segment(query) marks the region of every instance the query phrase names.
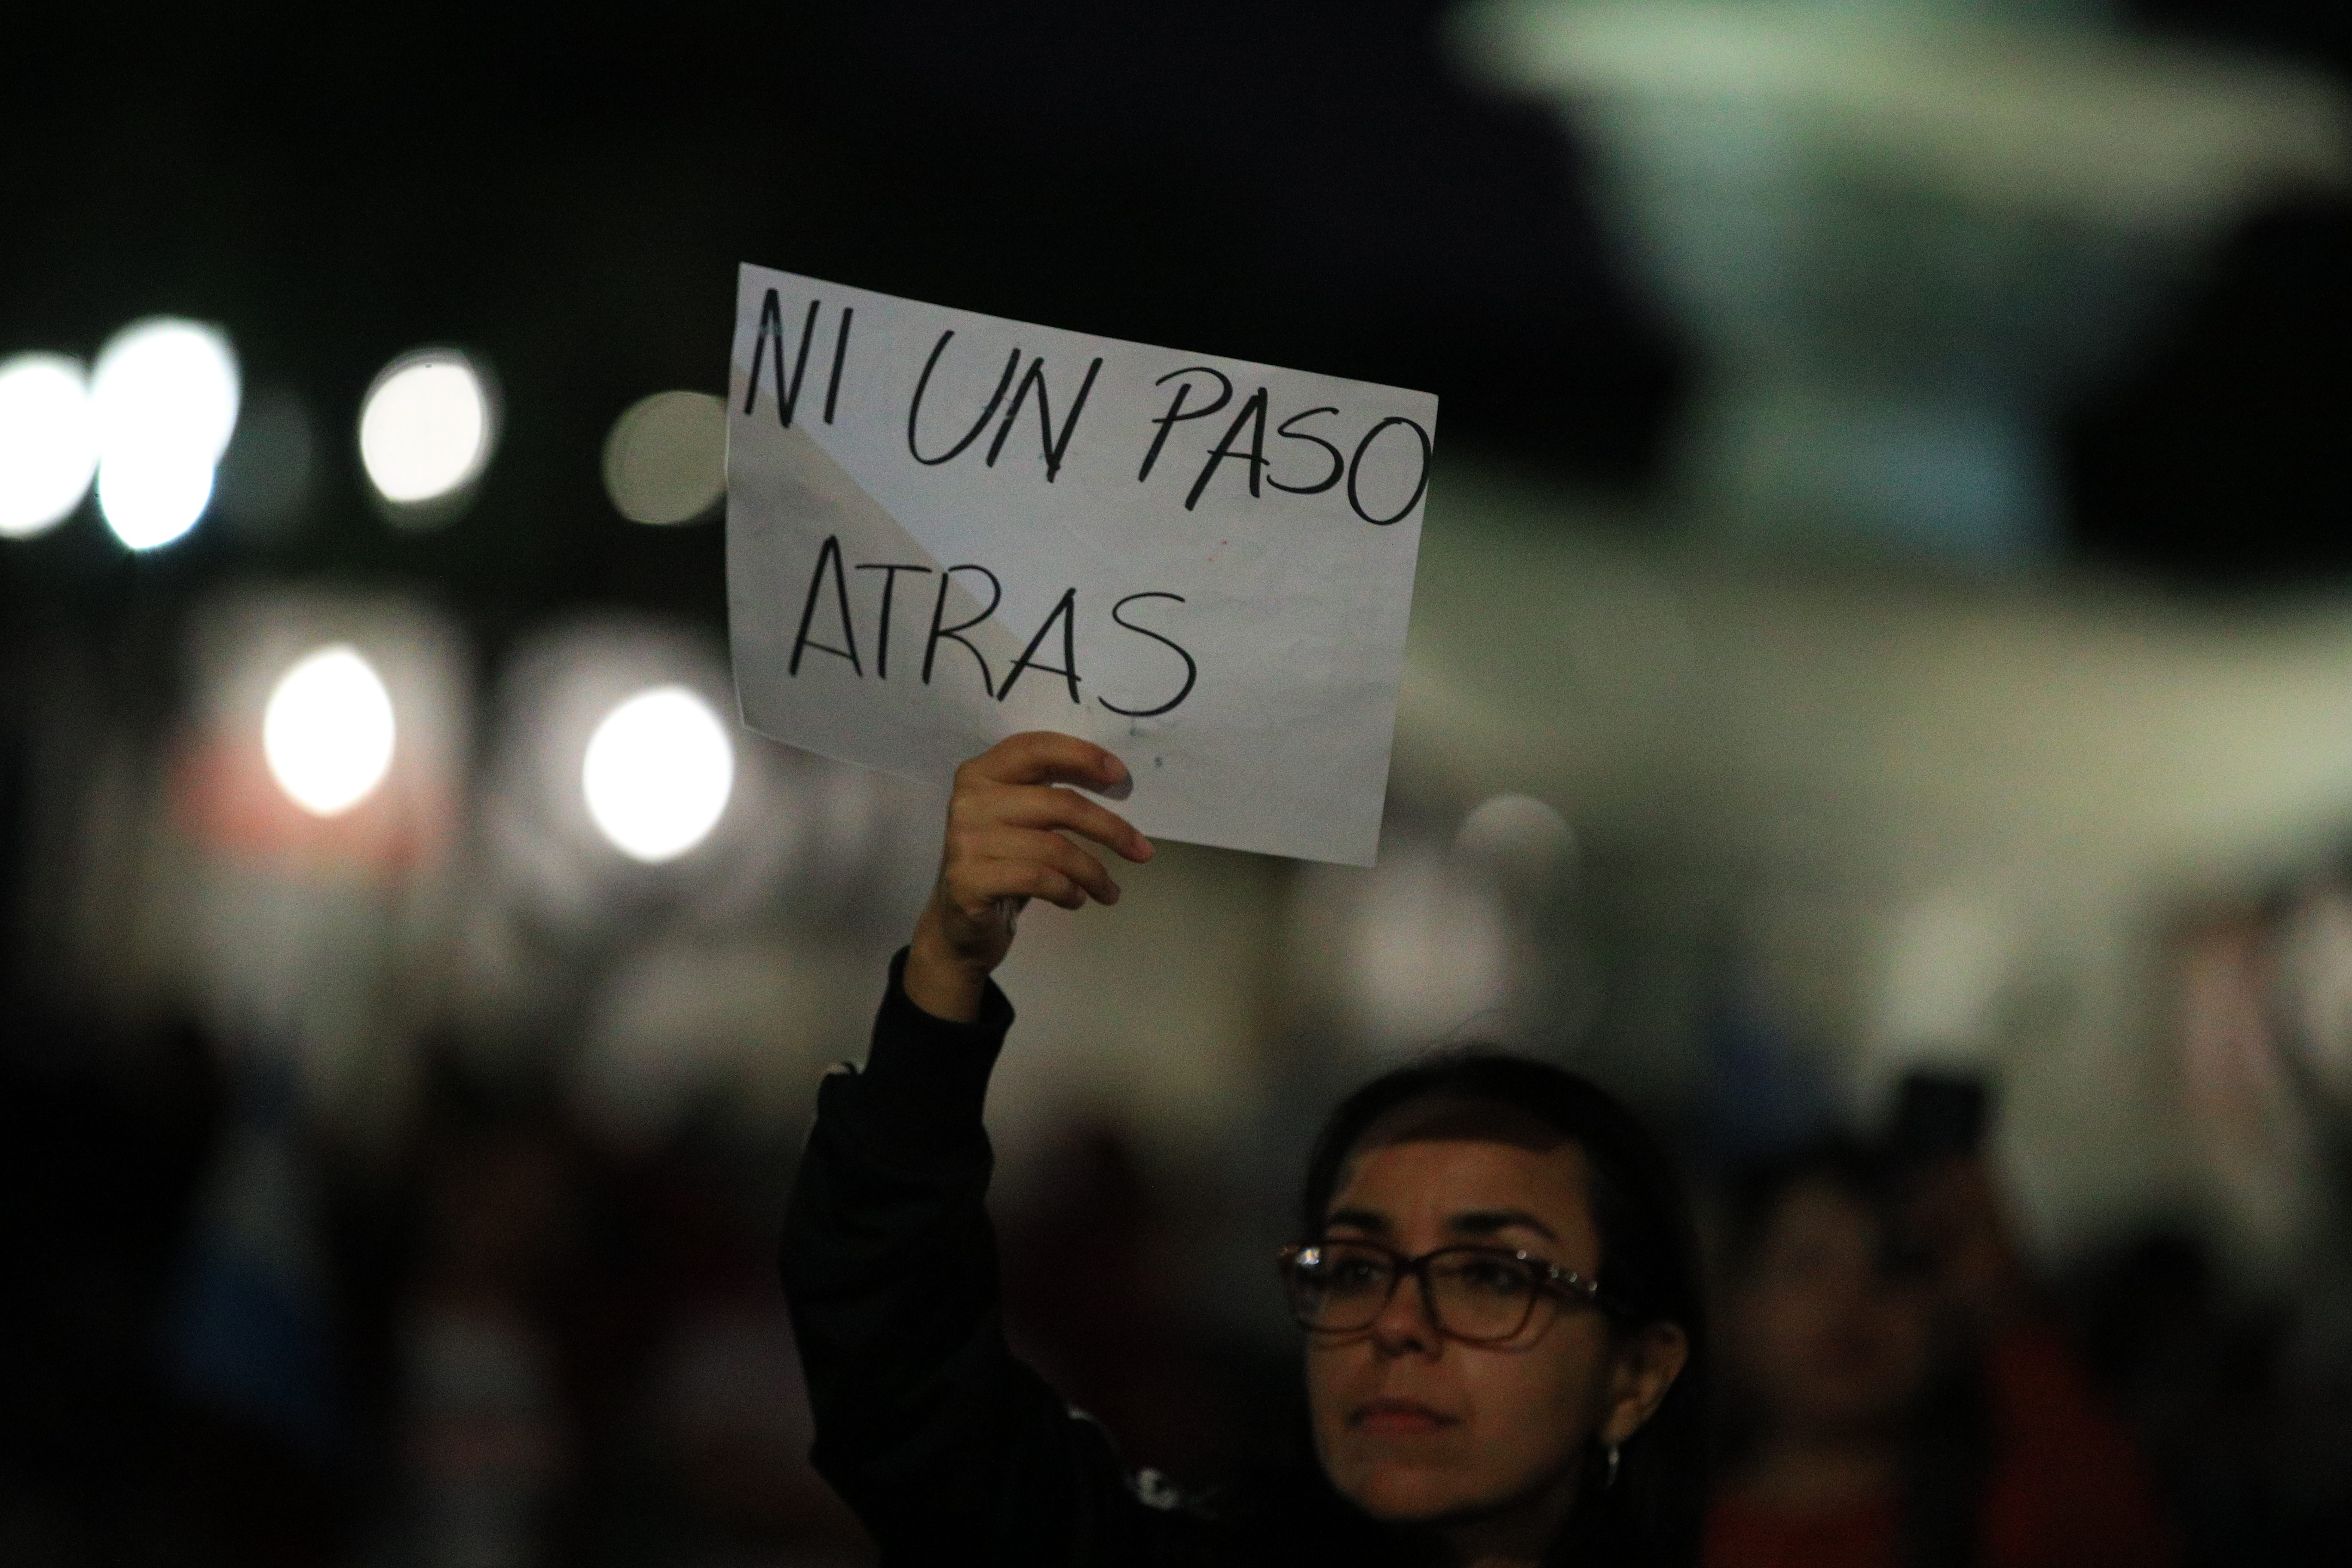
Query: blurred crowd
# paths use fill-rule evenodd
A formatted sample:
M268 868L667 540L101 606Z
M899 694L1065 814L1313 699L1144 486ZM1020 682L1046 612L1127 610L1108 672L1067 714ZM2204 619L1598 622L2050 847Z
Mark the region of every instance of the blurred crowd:
M859 1529L808 1465L809 1417L771 1252L793 1150L690 1119L660 1145L618 1153L530 1094L438 1070L419 1131L396 1155L357 1160L308 1138L271 1086L236 1079L192 1033L132 1075L41 1068L73 1055L19 1019L0 1095L0 1156L8 1163L0 1364L9 1417L0 1455L0 1561L24 1565L162 1563L536 1568L570 1564L848 1564L871 1560ZM2070 1563L2227 1564L2331 1562L2352 1521L2352 1389L2339 1348L2282 1303L2242 1299L2194 1238L2151 1233L2050 1277L2021 1255L1980 1142L1990 1098L1980 1083L1915 1078L1891 1129L1816 1134L1704 1183L1727 1383L1707 1566ZM1122 1437L1131 1459L1197 1483L1254 1460L1297 1429L1293 1364L1267 1343L1238 1341L1201 1307L1198 1196L1153 1177L1121 1127L1075 1121L1049 1138L999 1213L1010 1332L1024 1352Z
M0 1460L0 1560L15 1563L195 1563L510 1565L602 1563L701 1564L856 1561L856 1528L807 1467L808 1426L796 1360L770 1258L782 1163L693 1128L644 1158L617 1158L540 1103L442 1084L411 1147L363 1168L301 1132L252 1086L224 1081L201 1041L187 1038L168 1073L123 1092L92 1077L38 1078L15 1055L0 1106L7 1163L6 1457Z

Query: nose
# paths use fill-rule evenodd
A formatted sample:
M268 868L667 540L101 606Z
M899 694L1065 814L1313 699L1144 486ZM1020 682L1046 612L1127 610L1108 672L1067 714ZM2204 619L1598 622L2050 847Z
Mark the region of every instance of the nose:
M1372 1342L1382 1355L1396 1358L1417 1355L1433 1357L1441 1352L1444 1338L1436 1321L1424 1277L1418 1275L1402 1276L1371 1327Z

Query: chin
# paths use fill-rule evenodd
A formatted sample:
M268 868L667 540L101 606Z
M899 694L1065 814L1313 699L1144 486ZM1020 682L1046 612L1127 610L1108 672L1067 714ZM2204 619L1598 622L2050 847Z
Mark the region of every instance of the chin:
M1467 1478L1452 1469L1388 1462L1377 1462L1351 1468L1351 1474L1333 1477L1338 1489L1370 1517L1383 1524L1429 1523L1491 1507L1496 1500Z

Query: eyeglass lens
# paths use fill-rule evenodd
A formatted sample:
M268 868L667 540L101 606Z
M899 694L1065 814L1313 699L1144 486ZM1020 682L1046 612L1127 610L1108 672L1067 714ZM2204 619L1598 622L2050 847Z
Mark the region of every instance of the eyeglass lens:
M1433 1254L1422 1263L1431 1302L1442 1329L1465 1340L1498 1340L1515 1336L1528 1322L1540 1289L1534 1268L1516 1258L1478 1248ZM1350 1332L1369 1327L1376 1321L1398 1288L1400 1258L1380 1247L1329 1241L1305 1252L1291 1267L1291 1292L1295 1312L1304 1326L1321 1332Z

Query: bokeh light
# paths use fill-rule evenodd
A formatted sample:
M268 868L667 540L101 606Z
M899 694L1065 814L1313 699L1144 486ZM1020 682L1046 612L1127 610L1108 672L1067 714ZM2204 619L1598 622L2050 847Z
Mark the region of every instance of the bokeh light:
M183 457L170 458L154 454L141 461L101 465L96 488L101 512L121 542L134 551L147 551L173 542L189 531L201 517L211 499L215 471L210 464Z
M614 424L603 451L603 477L608 496L618 511L631 521L654 526L689 522L708 512L725 492L726 413L723 399L705 393L677 390L655 394L631 405Z
M351 644L336 643L316 649L297 662L279 680L268 701L263 722L263 750L272 776L289 797L308 813L323 817L339 816L364 801L384 779L393 759L397 731L390 694L375 668Z
M586 748L581 781L592 821L614 846L635 859L651 864L675 859L703 841L720 819L733 787L735 759L732 744L719 718L701 696L683 685L666 685L642 691L620 703L600 721Z
M119 331L100 352L91 376L90 395L98 458L97 489L101 515L123 543L133 550L151 550L176 540L197 523L211 498L215 470L236 426L241 395L237 362L226 337L213 326L158 316L135 322Z
M1493 795L1466 815L1455 834L1454 852L1505 875L1538 883L1566 869L1573 861L1576 847L1574 832L1562 815L1548 803L1522 793Z
M1430 846L1410 843L1383 848L1382 858L1364 886L1349 942L1351 1000L1362 1039L1383 1054L1421 1048L1469 1029L1497 1033L1500 1012L1509 999L1513 976L1510 931L1505 910L1485 882L1464 877Z
M400 357L381 372L362 401L358 440L363 467L378 496L396 509L425 509L459 496L481 476L490 459L496 438L494 404L484 373L467 355L453 350L424 350Z
M0 363L0 537L28 538L47 531L69 515L89 488L98 458L89 389L81 364L68 357L47 353L24 353Z

